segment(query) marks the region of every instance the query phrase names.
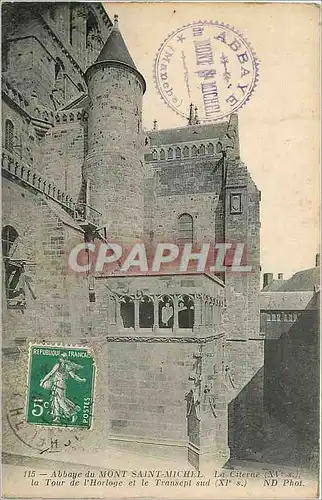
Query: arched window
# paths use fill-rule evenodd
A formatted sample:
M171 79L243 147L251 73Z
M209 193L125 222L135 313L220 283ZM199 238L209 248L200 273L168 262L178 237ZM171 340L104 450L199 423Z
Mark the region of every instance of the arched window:
M5 148L11 153L13 152L14 140L14 126L11 120L7 119L5 123Z
M181 151L180 147L176 147L175 152L176 159L177 158L181 158Z
M16 262L10 259L14 254L16 247L16 241L18 237L18 233L14 227L8 225L2 228L2 248L3 256L8 258L4 261L5 267L5 286L7 302L7 308L20 308L22 309L26 307L25 294L25 281L23 277L24 273L24 265L20 262Z
M213 155L214 153L214 147L212 143L209 143L207 147L207 152L209 155Z
M161 149L160 152L160 160L165 160L165 153L164 149Z
M117 302L115 297L111 296L109 296L108 313L109 311L109 322L112 324L116 324L117 322Z
M185 157L189 157L189 150L188 146L185 146L183 149L183 156Z
M168 150L168 159L173 159L173 150L174 149L170 148Z
M132 298L126 296L121 298L121 301L120 312L124 328L134 328L134 303Z
M159 302L159 327L162 328L171 328L173 327L174 319L174 313L173 300L168 296L162 296Z
M192 156L197 156L198 152L197 147L194 145L193 144L191 151Z
M94 14L91 9L89 9L87 18L86 23L86 47L89 48L95 49L98 47L99 37L100 33L99 26L96 16Z
M60 104L65 97L65 82L64 69L65 71L64 65L60 58L56 58L55 67L55 84L54 88L55 92L54 96L56 101Z
M189 214L181 214L178 220L178 239L181 244L190 243L194 242L193 241L193 219L191 215Z
M216 145L216 153L221 153L222 151L222 146L221 142L218 141Z
M200 145L199 152L200 155L205 155L205 147L202 143L202 145Z
M152 328L154 324L154 305L152 300L151 297L147 296L143 296L139 306L139 327L142 328Z
M56 82L62 79L63 75L64 67L64 65L60 58L57 57L56 59L55 66L55 82Z
M178 322L179 328L187 328L192 329L194 324L194 303L191 297L186 295L182 295L179 299L178 304Z
M152 156L153 160L157 160L157 151L155 150L152 151Z
M69 41L72 46L76 41L76 33L78 30L78 25L81 13L81 6L71 2L69 5L70 12L69 21Z
M18 237L18 233L15 228L9 225L3 227L2 232L2 253L4 257L8 257L12 253L13 245L16 240Z

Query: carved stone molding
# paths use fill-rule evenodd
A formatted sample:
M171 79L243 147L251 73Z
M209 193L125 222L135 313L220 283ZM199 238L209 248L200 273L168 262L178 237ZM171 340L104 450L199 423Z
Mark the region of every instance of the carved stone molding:
M106 339L107 342L132 342L155 343L182 343L205 344L211 342L223 336L223 334L218 335L214 335L206 337L176 337L168 336L170 337L152 336L107 336Z

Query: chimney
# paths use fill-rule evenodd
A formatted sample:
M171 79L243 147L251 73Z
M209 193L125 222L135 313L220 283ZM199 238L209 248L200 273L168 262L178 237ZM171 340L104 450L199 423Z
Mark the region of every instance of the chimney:
M283 280L283 273L278 273L278 280Z
M320 267L320 253L317 253L316 256L315 261L315 265L316 267Z
M270 284L273 280L273 273L264 273L263 278L263 288Z

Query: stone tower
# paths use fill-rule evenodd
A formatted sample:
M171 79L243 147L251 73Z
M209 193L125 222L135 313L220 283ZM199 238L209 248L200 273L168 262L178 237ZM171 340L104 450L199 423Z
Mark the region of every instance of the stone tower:
M142 97L146 87L145 80L136 68L118 28L118 19L115 15L113 29L96 62L87 69L85 77L87 82L89 95L88 116L88 152L85 162L85 177L87 184L88 204L101 213L100 225L108 228L107 233L109 238L126 241L132 241L141 237L143 232L143 195L144 177L142 115Z

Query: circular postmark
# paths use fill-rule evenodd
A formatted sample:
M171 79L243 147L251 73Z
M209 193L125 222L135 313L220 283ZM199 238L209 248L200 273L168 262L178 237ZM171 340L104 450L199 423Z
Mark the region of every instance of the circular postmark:
M189 107L192 102L198 109L198 121L202 123L212 122L226 117L240 109L249 99L256 86L258 78L258 61L249 43L235 28L217 21L198 21L181 27L168 36L161 45L157 53L154 64L154 77L156 86L162 98L169 107L179 115L187 118Z
M25 398L23 394L16 392L11 397L7 410L7 419L10 427L16 437L28 447L40 452L40 454L58 452L66 450L69 448L74 449L78 449L82 440L82 437L81 433L70 432L70 429L47 428L42 426L40 427L33 426L28 423L25 417Z

